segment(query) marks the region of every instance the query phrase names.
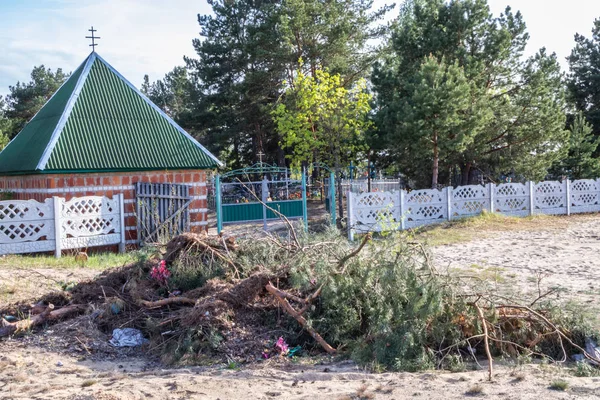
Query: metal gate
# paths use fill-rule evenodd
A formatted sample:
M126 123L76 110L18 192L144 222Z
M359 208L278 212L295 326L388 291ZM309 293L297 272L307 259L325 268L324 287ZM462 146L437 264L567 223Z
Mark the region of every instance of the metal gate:
M215 176L215 194L217 218L217 229L220 234L223 224L256 221L262 221L265 231L268 220L279 219L279 213L289 218L302 218L306 230L308 223L307 219L306 190L306 177L304 173L291 171L286 168L279 167L262 163L258 163L253 166Z
M138 243L164 243L176 236L190 230L190 214L189 209L192 199L189 194L189 186L180 184L160 183L145 183L137 182L136 187L136 206Z

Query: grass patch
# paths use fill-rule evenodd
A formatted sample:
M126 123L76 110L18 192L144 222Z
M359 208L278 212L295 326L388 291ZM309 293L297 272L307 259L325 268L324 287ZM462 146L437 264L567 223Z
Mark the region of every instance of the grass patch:
M92 386L97 383L97 380L86 380L82 382L81 387L83 387L83 388Z
M93 254L89 255L88 260L84 262L78 261L75 258L76 252L71 255L64 255L60 258L43 254L39 255L9 255L0 257L0 268L9 269L15 268L22 269L34 269L38 268L61 269L66 269L85 268L97 270L102 270L115 267L119 267L137 261L142 255L140 251L122 253L124 254L110 252Z
M557 379L550 384L550 389L560 391L565 391L568 389L569 385L570 384L566 381L561 379Z
M596 377L600 376L600 369L596 368L584 361L580 361L576 363L576 366L573 372L574 375L578 377Z
M477 384L469 388L469 390L465 392L465 395L470 396L478 396L483 395L484 391L483 385Z
M431 226L427 226L413 229L413 234L416 239L425 241L432 246L437 246L468 242L477 237L481 237L491 232L523 230L554 229L558 229L566 227L570 220L564 217L544 215L537 215L525 217L512 217L494 213L485 212L477 216L460 219Z

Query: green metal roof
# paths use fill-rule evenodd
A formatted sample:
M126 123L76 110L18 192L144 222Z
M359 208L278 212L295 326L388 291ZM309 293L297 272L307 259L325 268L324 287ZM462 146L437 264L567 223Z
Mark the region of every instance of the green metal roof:
M94 51L0 154L0 174L26 174L180 169L209 169L223 164L141 93L96 53Z

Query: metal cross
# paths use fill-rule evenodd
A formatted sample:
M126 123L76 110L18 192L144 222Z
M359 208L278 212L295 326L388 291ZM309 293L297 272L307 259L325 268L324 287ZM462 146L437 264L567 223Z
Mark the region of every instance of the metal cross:
M95 52L95 46L99 45L95 43L95 39L100 39L100 37L94 36L94 32L97 32L92 25L91 29L87 30L91 32L91 36L86 36L86 38L92 39L92 44L90 44L88 45L92 47L93 52Z
M257 156L259 157L259 161L262 165L262 158L265 154L261 152L263 151L259 151L257 154Z

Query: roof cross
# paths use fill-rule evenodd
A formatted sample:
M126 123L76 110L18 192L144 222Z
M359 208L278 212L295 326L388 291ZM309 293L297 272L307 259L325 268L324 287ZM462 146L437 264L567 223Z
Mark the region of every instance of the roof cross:
M92 43L88 45L92 47L92 51L95 52L95 46L99 45L95 43L95 39L100 39L100 37L96 36L94 36L94 32L97 32L92 25L91 29L87 30L91 32L91 36L86 36L86 38L91 39L92 39Z
M261 151L260 150L257 154L257 156L259 157L259 161L262 165L263 160L262 162L262 159L265 154Z

